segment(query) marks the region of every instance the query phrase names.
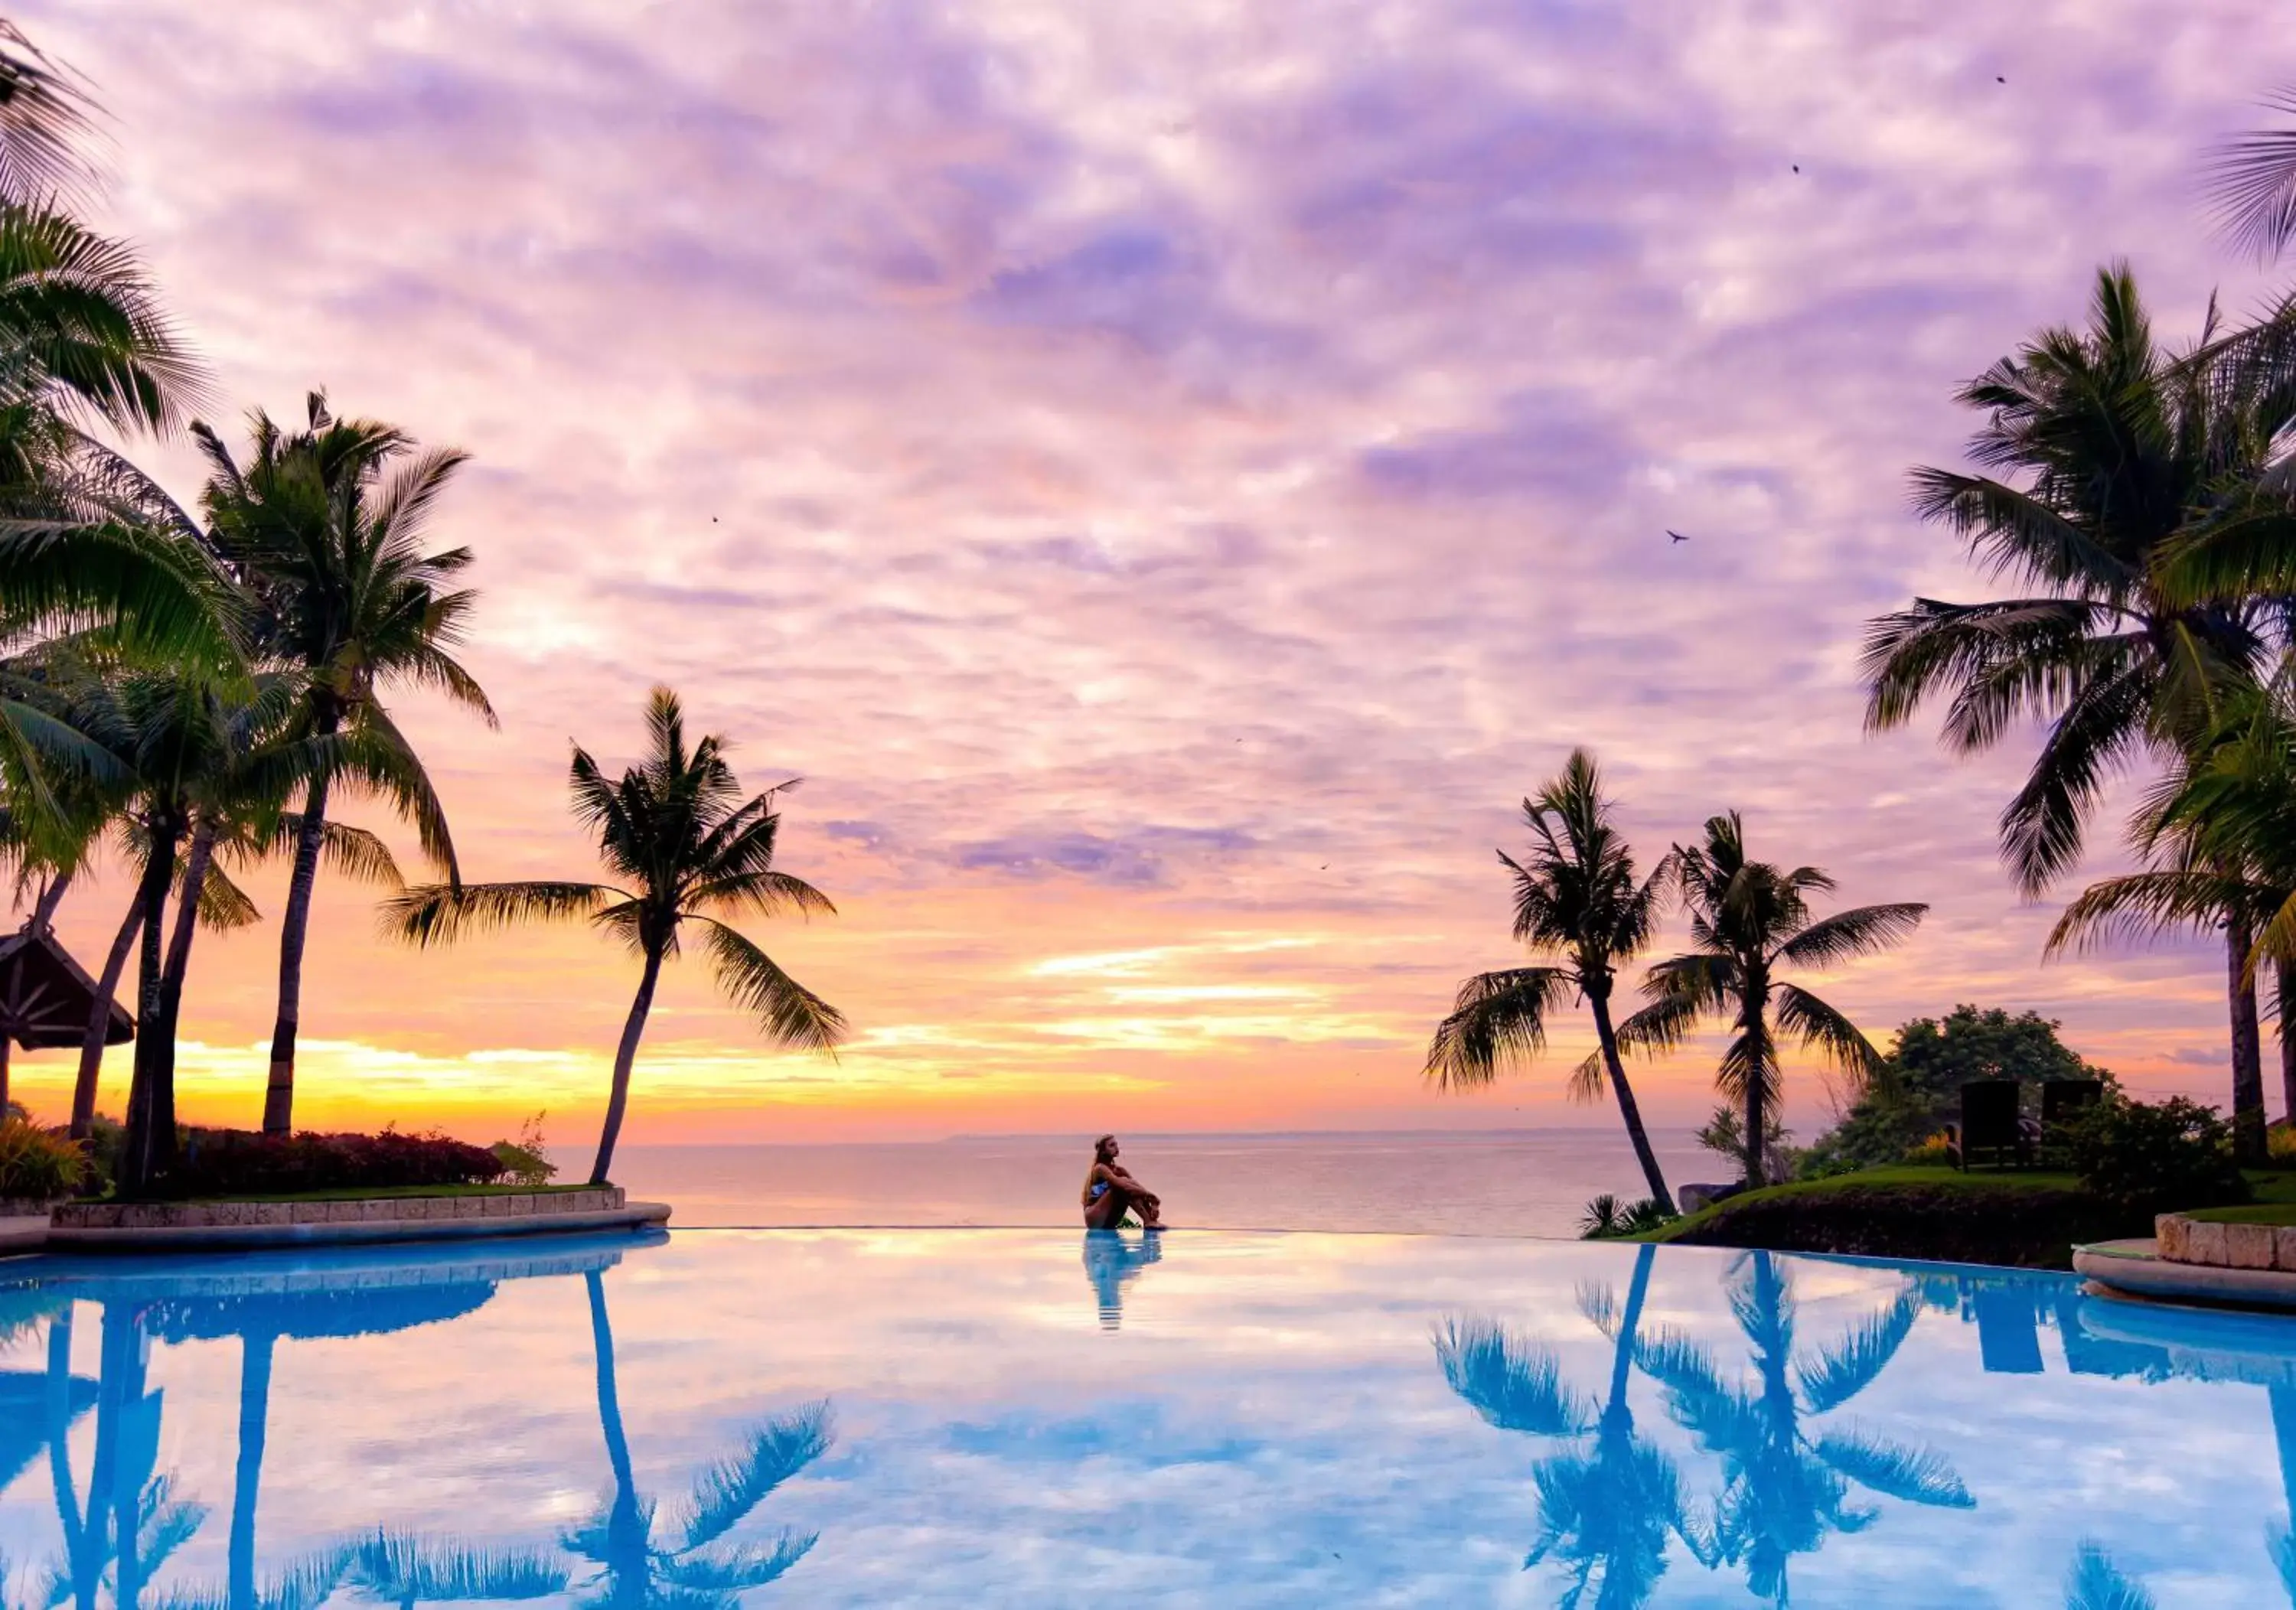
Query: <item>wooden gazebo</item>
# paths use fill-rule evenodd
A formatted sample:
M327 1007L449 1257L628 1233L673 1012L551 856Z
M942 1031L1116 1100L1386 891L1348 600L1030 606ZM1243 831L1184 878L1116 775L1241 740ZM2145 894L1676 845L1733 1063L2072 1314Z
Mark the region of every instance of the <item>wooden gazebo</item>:
M101 985L56 940L51 929L29 925L0 940L0 1113L4 1113L8 1098L10 1053L17 1044L29 1050L81 1045L85 1040ZM132 1040L135 1026L129 1013L115 1000L111 1003L106 1044L117 1044Z

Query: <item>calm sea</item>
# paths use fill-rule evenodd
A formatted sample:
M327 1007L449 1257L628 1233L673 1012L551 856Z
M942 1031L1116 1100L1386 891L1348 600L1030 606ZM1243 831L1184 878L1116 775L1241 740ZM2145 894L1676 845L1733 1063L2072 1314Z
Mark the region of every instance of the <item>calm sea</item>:
M1574 1236L1585 1202L1605 1190L1630 1201L1646 1193L1629 1147L1618 1130L1573 1129L1483 1133L1412 1132L1125 1136L1124 1163L1164 1200L1167 1222L1184 1227L1550 1236ZM933 1143L623 1147L614 1173L637 1197L674 1204L676 1226L1076 1226L1078 1192L1090 1156L1089 1137L1018 1136L955 1139ZM1669 1184L1730 1177L1727 1164L1696 1147L1685 1132L1654 1134Z

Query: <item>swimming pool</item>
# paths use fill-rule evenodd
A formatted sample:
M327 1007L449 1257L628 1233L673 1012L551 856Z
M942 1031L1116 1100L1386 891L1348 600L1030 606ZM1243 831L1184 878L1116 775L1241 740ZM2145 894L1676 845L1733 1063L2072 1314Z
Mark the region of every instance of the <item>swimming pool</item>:
M716 1610L745 1605L1504 1605L1665 1606L2076 1606L2119 1581L2166 1606L2291 1604L2290 1487L2296 1483L2296 1322L2139 1307L2084 1297L2069 1278L1716 1252L1472 1238L1177 1232L1160 1240L1042 1231L708 1231L510 1246L0 1266L0 1605L229 1610L483 1600Z

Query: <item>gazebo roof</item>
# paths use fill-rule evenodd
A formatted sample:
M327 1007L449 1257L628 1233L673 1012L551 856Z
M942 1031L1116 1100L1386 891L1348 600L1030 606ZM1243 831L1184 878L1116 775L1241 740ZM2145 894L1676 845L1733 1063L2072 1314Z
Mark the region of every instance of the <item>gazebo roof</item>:
M47 930L28 927L0 939L0 1033L29 1050L75 1046L83 1042L100 985ZM132 1040L135 1027L129 1013L115 1000L111 1003L106 1044L117 1044Z

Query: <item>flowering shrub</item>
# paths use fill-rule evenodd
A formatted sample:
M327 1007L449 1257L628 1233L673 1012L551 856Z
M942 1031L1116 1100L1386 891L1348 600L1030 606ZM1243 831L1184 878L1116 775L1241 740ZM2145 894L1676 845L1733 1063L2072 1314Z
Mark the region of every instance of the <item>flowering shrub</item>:
M68 1139L51 1134L21 1118L11 1117L0 1121L0 1197L49 1201L73 1195L86 1176L88 1165L83 1148Z
M184 1137L180 1163L168 1182L168 1194L185 1197L291 1194L327 1190L494 1183L506 1173L504 1163L488 1149L437 1134L402 1134L390 1129L377 1134L300 1132L283 1137L227 1130L192 1130Z

